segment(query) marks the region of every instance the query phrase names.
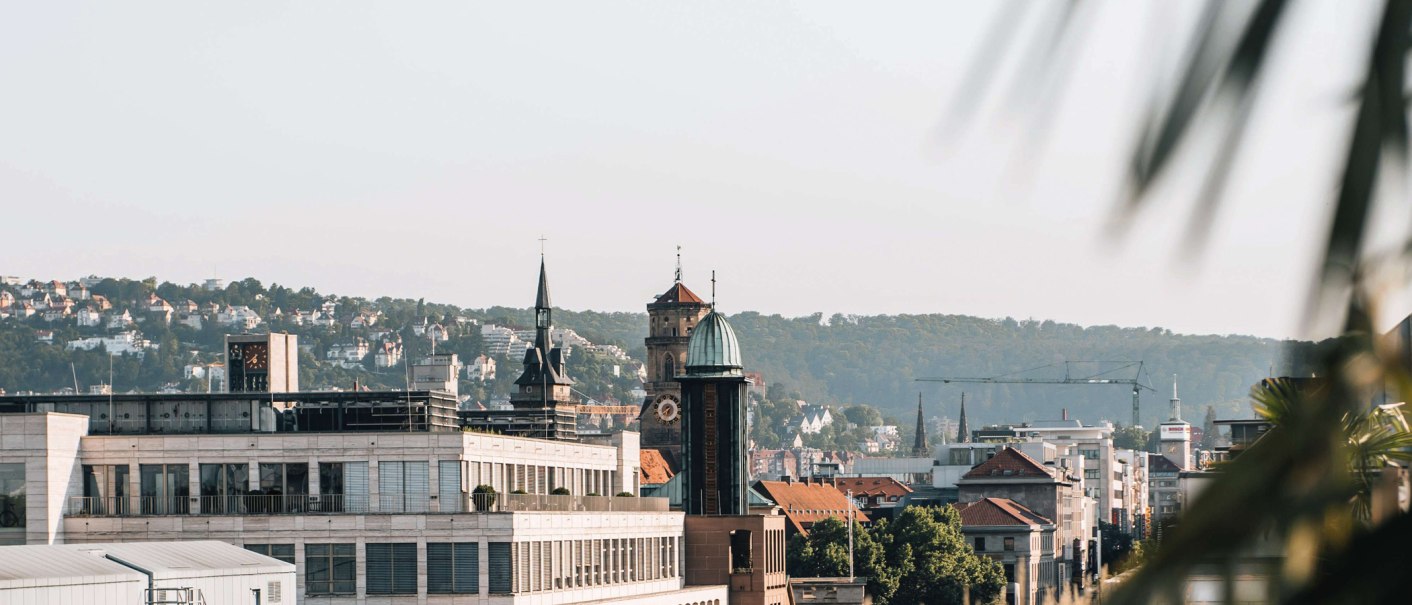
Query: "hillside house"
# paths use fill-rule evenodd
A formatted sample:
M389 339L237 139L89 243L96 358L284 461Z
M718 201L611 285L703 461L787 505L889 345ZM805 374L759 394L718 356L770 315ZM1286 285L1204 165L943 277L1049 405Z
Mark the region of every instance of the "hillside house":
M12 307L16 302L15 296L7 290L0 290L0 309Z
M103 312L95 309L89 305L86 305L72 316L78 321L79 327L88 328L96 328L103 324Z
M107 320L107 328L112 329L121 329L130 326L133 322L132 317L128 310L123 310L121 313L109 314Z
M388 341L384 341L379 344L374 359L374 363L379 368L389 368L397 366L401 362L402 356L402 347L399 343Z
M69 308L62 306L57 306L45 310L42 314L42 319L46 322L51 323L67 319L70 315Z
M37 341L45 343L53 343L54 335L53 331L49 330L36 330L35 335Z
M64 283L58 280L52 280L45 286L45 291L50 294L57 297L67 297L68 293L68 288Z
M481 382L492 381L496 378L496 363L493 358L483 354L481 354L465 366L465 370L467 379Z
M187 326L197 330L201 329L203 325L203 319L200 314L191 312L178 312L175 317L176 323Z
M87 287L81 284L80 284L70 288L69 287L67 296L72 299L79 300L86 300L90 298L91 294L91 290Z
M71 351L76 350L95 350L101 347L111 355L128 354L134 354L142 356L147 348L152 348L152 344L135 331L125 331L109 337L97 337L74 340L67 343L66 348Z
M150 293L147 298L144 304L146 312L159 314L164 313L170 313L174 311L174 307L165 300L159 297L154 293Z
M822 431L824 427L831 425L834 420L830 411L826 406L806 403L800 406L802 415L797 426L799 434L816 434Z
M112 304L105 296L95 294L90 296L90 303L94 306L101 312L105 312L112 309Z
M361 338L356 338L353 342L345 343L339 343L331 345L325 356L327 360L343 367L349 368L356 367L362 364L362 360L370 353L368 342Z

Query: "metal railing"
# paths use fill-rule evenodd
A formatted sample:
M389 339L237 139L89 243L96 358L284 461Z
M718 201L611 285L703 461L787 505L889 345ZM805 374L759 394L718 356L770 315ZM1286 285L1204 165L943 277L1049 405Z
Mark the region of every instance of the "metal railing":
M538 511L557 512L665 512L669 510L669 500L664 498L620 497L526 494L498 494L466 494L462 505L464 510L470 512L534 512Z
M72 497L67 515L77 517L104 517L190 515L247 515L409 513L431 513L431 500L424 495L378 494L376 512L369 507L369 496L354 499L338 494L313 496L307 495L234 494L219 496L178 496ZM442 499L439 513L487 512L667 512L670 502L665 498L616 497L530 494L462 494L461 499Z
M218 496L172 497L134 496L126 497L71 497L69 516L227 515L262 515L320 513L370 513L366 498L352 502L339 494L315 496L302 494L288 495L248 494Z

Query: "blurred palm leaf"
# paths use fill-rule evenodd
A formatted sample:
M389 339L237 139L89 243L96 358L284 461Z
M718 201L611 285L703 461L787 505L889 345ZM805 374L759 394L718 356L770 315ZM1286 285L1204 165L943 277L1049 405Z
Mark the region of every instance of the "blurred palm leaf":
M1369 518L1368 494L1378 473L1387 463L1408 463L1412 444L1403 409L1371 407L1370 394L1392 386L1395 396L1405 397L1412 382L1398 355L1377 345L1362 281L1378 261L1365 256L1367 229L1375 204L1380 173L1390 169L1395 177L1406 176L1408 135L1405 80L1412 16L1412 0L1384 0L1355 97L1356 105L1327 233L1306 305L1308 320L1343 317L1344 335L1320 362L1322 381L1317 389L1275 380L1252 393L1257 411L1278 425L1228 464L1182 515L1179 524L1147 562L1113 596L1117 604L1180 600L1183 579L1199 569L1225 569L1229 578L1239 557L1265 545L1282 558L1269 586L1274 599L1290 602L1404 602L1410 593L1404 550L1412 537L1412 520L1405 513L1375 528L1356 520ZM1260 109L1259 92L1271 55L1296 3L1288 0L1206 1L1169 91L1154 85L1129 156L1121 215L1142 210L1159 180L1170 174L1198 130L1217 132L1215 152L1204 158L1196 209L1189 220L1188 241L1199 248L1222 201L1251 118ZM961 95L978 96L994 73L1013 14L1002 13L974 69ZM1063 27L1040 29L1031 46L1040 50L1060 45L1052 36L1074 35ZM975 103L955 103L952 119L968 119ZM1064 77L1067 66L1055 61L1046 77ZM1412 251L1412 235L1404 233L1405 248ZM1063 9L1072 12L1079 2L1069 2Z

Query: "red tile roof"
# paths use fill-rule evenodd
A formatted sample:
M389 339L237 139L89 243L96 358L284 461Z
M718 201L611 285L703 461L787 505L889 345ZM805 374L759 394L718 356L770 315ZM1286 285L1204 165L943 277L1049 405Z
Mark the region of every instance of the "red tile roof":
M956 504L955 507L960 514L963 526L996 526L1015 525L1019 526L1036 525L1053 525L1052 521L1034 512L1013 500L1000 498L985 498L975 502Z
M844 491L851 490L855 496L875 496L879 495L898 498L913 492L911 488L889 477L850 477L835 479L836 488Z
M680 282L673 285L670 289L656 299L655 304L681 303L690 304L705 304L703 300L696 295Z
M668 457L663 455L662 450L645 448L640 450L640 483L646 485L657 485L666 483L677 474Z
M1034 478L1053 478L1053 473L1044 465L1016 449L1007 447L997 452L994 457L974 467L963 475L963 479L978 479L996 477Z
M850 502L844 493L830 484L814 482L802 482L759 481L756 485L756 490L776 503L782 510L792 527L801 534L806 535L809 528L816 522L832 517L843 519L851 512L855 520L860 523L867 523L870 519Z

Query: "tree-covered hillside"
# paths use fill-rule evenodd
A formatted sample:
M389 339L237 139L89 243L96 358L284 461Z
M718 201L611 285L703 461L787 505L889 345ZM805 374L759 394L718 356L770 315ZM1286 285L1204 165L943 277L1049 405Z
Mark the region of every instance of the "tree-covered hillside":
M1057 418L1065 407L1073 418L1129 422L1131 397L1126 386L1002 385L916 383L914 378L941 376L993 376L1070 360L1142 360L1155 391L1143 392L1143 424L1150 427L1167 416L1172 374L1178 374L1186 418L1199 420L1206 405L1216 405L1220 417L1248 416L1246 397L1250 385L1269 374L1299 374L1299 367L1291 368L1289 350L1304 351L1307 346L1254 337L1178 335L1159 328L1084 327L1047 321L998 320L952 315L785 317L743 311L730 318L742 344L747 370L762 372L768 385L798 393L811 402L835 405L870 404L904 424L912 422L918 392L924 393L928 416L955 416L961 392L966 390L970 424ZM413 359L427 351L430 342L413 334L412 327L425 321L445 325L450 338L438 346L470 360L484 351L477 322L522 328L532 325L532 310L511 308L468 309L407 299L341 297L245 279L213 291L197 286L106 278L90 288L113 302L114 310L133 309L134 327L157 346L142 358L118 357L115 370L119 388L153 389L183 381L181 371L186 363L217 360L224 333L240 330L206 321L201 329L153 321L140 307L151 292L171 302L248 306L264 319L254 331L285 330L300 334L301 344L310 345L301 365L305 387L347 387L354 383L400 388L404 381L402 369L341 368L323 361L323 354L334 344L382 332L381 338L398 338ZM66 351L63 345L70 340L114 333L109 327L80 327L69 321L45 322L37 315L0 320L0 389L48 391L72 385L71 361L82 385L107 380L107 358L99 351ZM634 359L642 360L647 326L645 313L555 310L556 325L572 329L594 343L619 345ZM626 400L636 379L611 375L611 364L588 355L575 355L569 369L590 397ZM520 365L518 355L500 359L497 380L487 383L463 383L463 392L482 402L507 393ZM338 323L330 326L294 325L290 319L291 311L316 309L328 301L337 307ZM383 314L373 328L351 328L347 318L362 310ZM1039 378L1061 378L1062 367L1022 375ZM53 345L35 341L40 330L53 330ZM1075 371L1102 371L1098 366L1085 365Z

